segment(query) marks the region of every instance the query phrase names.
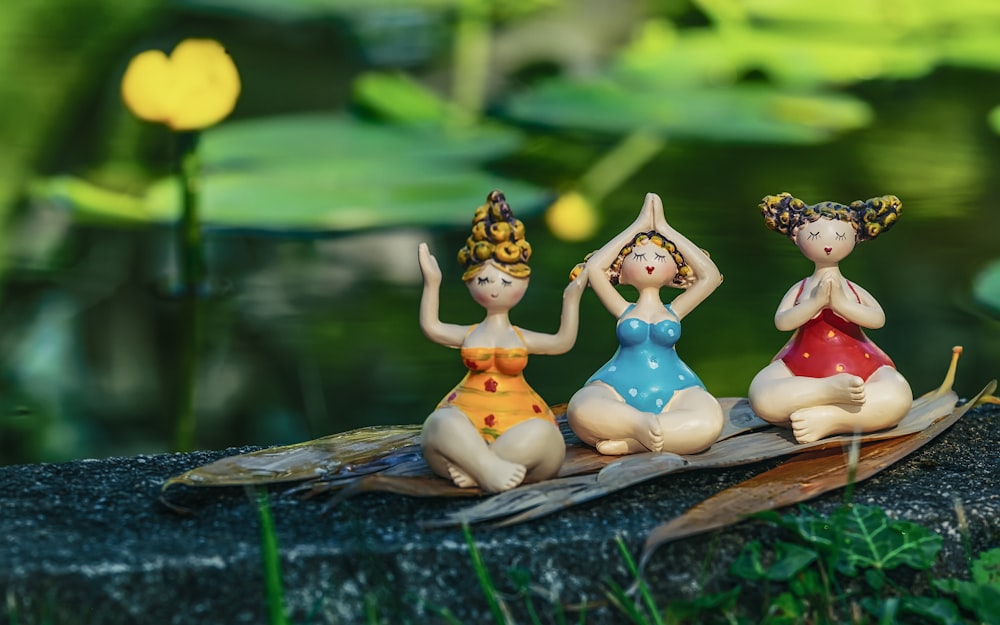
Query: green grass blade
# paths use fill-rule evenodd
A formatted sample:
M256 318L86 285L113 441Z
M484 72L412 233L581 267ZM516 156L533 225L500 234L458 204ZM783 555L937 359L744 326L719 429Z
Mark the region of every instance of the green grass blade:
M462 527L476 576L483 591L490 609L495 621L498 625L510 625L510 621L506 616L506 611L499 600L497 590L472 538L470 526L466 522Z
M623 556L630 574L636 579L640 594L650 613L652 618L652 622L656 625L664 625L660 612L656 605L651 593L648 587L642 579L635 562L620 536L616 538L619 549Z
M265 489L256 489L256 496L258 513L261 525L261 544L269 620L269 625L290 625L284 610L284 595L276 533L269 505L269 492Z

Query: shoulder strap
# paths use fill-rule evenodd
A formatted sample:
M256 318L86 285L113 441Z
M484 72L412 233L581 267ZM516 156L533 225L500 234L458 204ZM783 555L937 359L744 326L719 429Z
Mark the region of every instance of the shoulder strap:
M636 305L635 303L630 303L626 308L619 316L618 319L619 320L623 319Z
M524 346L526 347L526 344L523 336L520 329L516 326L512 325L512 327L514 331Z
M807 278L804 278L801 282L794 301L794 305L798 305L800 297L804 289L805 283L806 285Z
M858 293L855 289L854 287L849 280L845 280L847 283L850 289L855 296L859 304L861 303L860 297Z

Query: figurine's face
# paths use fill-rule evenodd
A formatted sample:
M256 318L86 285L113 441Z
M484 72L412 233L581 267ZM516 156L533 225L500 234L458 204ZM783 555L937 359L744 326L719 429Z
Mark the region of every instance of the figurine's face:
M672 282L677 272L677 267L670 253L655 243L647 243L642 245L635 246L630 254L623 260L619 282L640 288L652 286L661 286Z
M473 299L489 311L498 310L508 310L513 307L521 300L528 286L529 278L516 278L502 271L491 262L487 261L482 269L466 282L468 288Z
M795 243L807 258L820 264L836 263L847 257L856 245L856 233L852 223L823 217L813 222L800 226L794 237Z

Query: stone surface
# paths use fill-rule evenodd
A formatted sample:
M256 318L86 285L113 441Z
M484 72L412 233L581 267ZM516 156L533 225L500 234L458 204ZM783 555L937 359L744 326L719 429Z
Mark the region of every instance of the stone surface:
M219 457L248 449L122 458L0 468L0 597L17 623L214 623L267 623L260 545L260 526L255 505L241 489L186 490L176 498L198 510L196 516L180 516L158 503L159 488L164 479ZM479 587L460 529L423 531L417 525L469 502L417 499L393 495L362 495L330 507L328 498L303 499L273 491L271 502L280 548L287 604L294 623L366 623L366 604L374 607L381 623L445 622L433 607L446 608L464 623L493 623ZM541 614L554 615L546 596L567 604L604 600L608 579L627 586L630 581L614 538L621 536L634 555L651 529L708 496L775 465L776 461L737 468L669 476L532 523L503 529L473 528L477 545L498 587L514 592L507 571L523 568L539 591L534 602ZM935 575L964 577L966 565L953 502L960 500L967 516L972 551L1000 546L1000 410L996 406L974 409L929 446L855 488L854 502L882 506L892 516L921 523L945 537ZM772 527L751 522L663 547L652 557L648 578L658 598L687 597L718 584L745 541L776 535ZM616 623L626 619L609 607L590 607L586 623ZM812 502L822 512L839 506L844 494L837 490ZM517 612L524 600L512 597L508 604Z

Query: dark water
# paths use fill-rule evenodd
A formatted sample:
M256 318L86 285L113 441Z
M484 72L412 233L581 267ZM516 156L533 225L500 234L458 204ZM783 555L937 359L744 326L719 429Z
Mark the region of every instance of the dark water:
M870 291L886 309L887 325L868 335L890 355L917 394L934 388L944 374L953 344L965 346L956 390L969 395L1000 373L1000 325L971 299L970 282L1000 252L997 209L1000 139L986 125L986 112L1000 102L1000 87L976 74L941 73L917 83L872 85L860 94L875 106L876 118L869 128L815 147L674 143L603 203L601 232L591 241L572 245L554 240L537 216L525 220L535 252L531 287L511 320L532 330L555 331L567 272L583 256L632 221L647 191L660 193L672 224L710 252L726 279L718 291L686 319L678 351L716 396L745 396L748 383L788 338L773 327L773 312L785 290L812 270L788 240L765 229L756 206L762 195L787 191L809 202L832 200L843 202L891 193L903 199L904 214L893 231L861 246L841 265L844 274ZM293 442L365 425L420 422L464 371L455 352L425 340L416 324L420 285L415 259L417 242L428 241L443 267L442 319L463 324L478 322L483 314L466 294L454 256L468 232L403 230L317 240L278 236L209 234L209 261L214 277L229 290L203 303L196 445L203 448ZM51 263L39 267L15 258L0 316L0 347L7 363L1 383L0 463L165 451L171 446L179 385L176 374L183 342L176 332L177 303L157 295L155 285L169 265L169 233L71 228ZM578 346L564 356L533 356L525 375L549 403L563 402L615 351L614 321L589 291L584 297ZM552 188L574 174L558 166L555 152L576 153L581 161L601 150L592 140L537 134L516 157L495 167ZM469 197L470 217L481 197Z

